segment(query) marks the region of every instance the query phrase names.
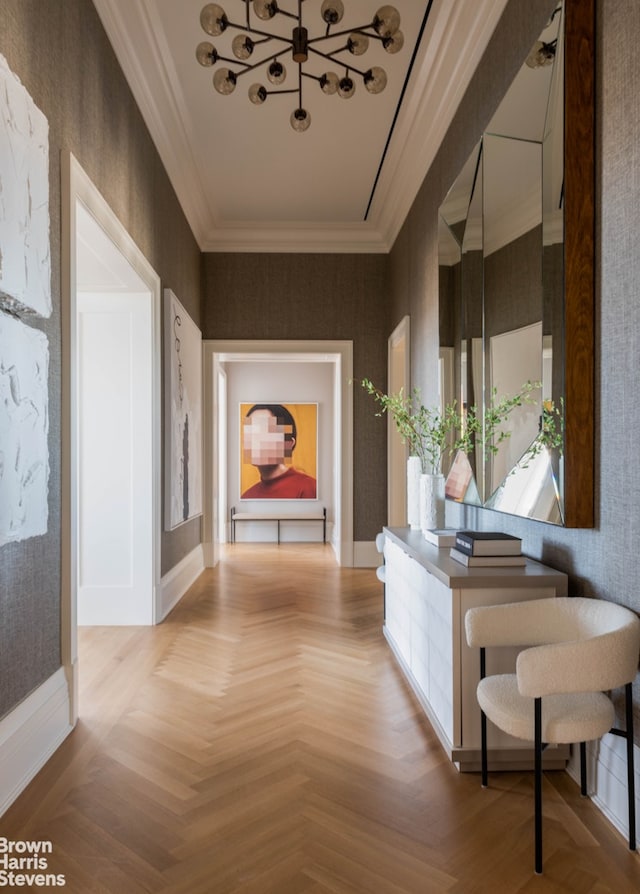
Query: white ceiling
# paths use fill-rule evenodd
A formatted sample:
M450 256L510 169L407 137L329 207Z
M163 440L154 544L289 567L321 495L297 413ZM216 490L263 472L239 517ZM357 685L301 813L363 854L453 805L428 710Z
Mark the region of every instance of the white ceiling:
M196 238L202 251L386 252L390 249L504 7L504 0L396 0L405 39L404 49L396 55L386 54L375 40L362 58L346 55L357 68L381 65L389 75L386 91L370 96L358 77L355 96L348 100L324 95L313 82L304 80L303 102L313 118L309 130L299 135L290 128L289 117L297 103L295 95L270 96L262 106L253 106L246 93L252 82L266 82L261 69L241 80L231 96L220 96L212 86L213 69L197 64L194 48L205 39L213 43L220 54L231 57L230 39L240 32L230 28L220 37L211 38L201 29L199 15L205 0L93 0ZM344 0L345 14L339 30L360 26L372 20L381 0ZM303 0L303 23L312 38L321 35L320 0ZM230 21L245 22L245 0L221 0ZM297 85L296 62L286 60L288 87ZM278 0L280 8L297 12L297 0ZM317 74L334 66L327 63L310 70ZM428 11L422 40L417 39ZM265 30L272 30L271 23L258 23ZM263 48L264 56L276 50Z

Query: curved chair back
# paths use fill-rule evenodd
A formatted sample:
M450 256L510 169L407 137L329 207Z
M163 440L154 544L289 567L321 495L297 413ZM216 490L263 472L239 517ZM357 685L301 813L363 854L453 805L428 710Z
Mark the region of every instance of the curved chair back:
M502 605L477 607L469 610L465 618L468 645L477 647L504 645L529 646L518 657L517 666L518 688L522 694L534 697L559 692L605 691L630 683L637 675L640 646L640 619L629 609L607 601L582 597L559 597Z

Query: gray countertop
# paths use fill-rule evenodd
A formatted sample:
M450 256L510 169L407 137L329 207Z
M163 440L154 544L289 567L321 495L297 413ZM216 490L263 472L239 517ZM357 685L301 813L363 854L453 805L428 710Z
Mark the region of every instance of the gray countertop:
M508 586L511 580L516 587L531 587L552 586L556 588L557 595L567 595L568 579L566 574L527 557L525 566L508 566L466 567L450 557L450 549L437 547L427 542L420 531L409 528L385 527L384 532L388 538L424 567L429 572L451 589L470 588L503 587Z

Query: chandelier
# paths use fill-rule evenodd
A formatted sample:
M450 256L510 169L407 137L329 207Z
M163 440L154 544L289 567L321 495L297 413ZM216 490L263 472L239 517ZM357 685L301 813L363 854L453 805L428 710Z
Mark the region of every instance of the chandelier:
M205 32L214 37L222 35L229 28L241 31L233 38L231 46L234 58L223 57L209 41L200 42L196 50L196 57L201 66L212 67L219 62L233 63L233 68L218 67L213 77L214 89L225 96L233 92L240 78L263 66L269 83L277 88L285 82L287 72L281 58L290 53L298 68L298 86L274 90L260 83L252 83L248 90L249 100L256 105L264 103L272 94L297 94L298 102L290 118L291 127L298 132L305 132L311 124L310 113L302 106L303 78L316 81L323 93L349 99L354 95L356 87L353 75L359 75L368 93L377 94L383 91L387 83L387 75L383 68L376 65L362 71L351 64L350 57L361 57L369 47L370 40L379 41L386 52L394 54L403 49L404 37L400 29L400 15L392 5L382 5L368 23L345 30L332 30L343 20L344 4L341 0L323 0L319 15L324 24L323 33L311 38L302 22L302 0L298 0L297 14L281 8L276 0L240 0L245 8L245 24L230 21L223 8L217 3L207 3L200 13L200 23ZM279 16L292 19L295 23L290 37L262 30L262 24ZM343 71L341 76L330 70L317 76L303 67L311 56L327 60ZM286 45L256 62L251 61L256 47L274 41ZM321 49L325 41L335 41L343 38L337 47ZM257 21L252 22L251 8Z

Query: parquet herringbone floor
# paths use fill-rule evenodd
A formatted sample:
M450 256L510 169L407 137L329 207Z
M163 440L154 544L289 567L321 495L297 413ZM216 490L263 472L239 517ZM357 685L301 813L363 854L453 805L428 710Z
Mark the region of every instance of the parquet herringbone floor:
M460 774L451 766L403 679L382 636L382 592L373 570L337 568L330 548L317 545L234 545L227 548L221 565L204 573L163 625L153 628L88 628L80 631L81 719L77 728L0 822L0 835L10 839L52 841L49 871L64 874L68 894L446 894L623 893L640 891L640 856L629 853L622 838L563 772L545 775L545 875L537 878L532 871L532 781L529 773L494 774L486 791L475 774Z

